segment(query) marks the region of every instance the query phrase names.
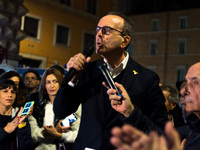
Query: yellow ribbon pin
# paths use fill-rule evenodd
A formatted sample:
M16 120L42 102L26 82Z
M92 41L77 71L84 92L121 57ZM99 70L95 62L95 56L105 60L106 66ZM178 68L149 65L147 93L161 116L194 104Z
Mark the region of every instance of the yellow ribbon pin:
M134 70L133 71L134 75L138 74L139 73Z

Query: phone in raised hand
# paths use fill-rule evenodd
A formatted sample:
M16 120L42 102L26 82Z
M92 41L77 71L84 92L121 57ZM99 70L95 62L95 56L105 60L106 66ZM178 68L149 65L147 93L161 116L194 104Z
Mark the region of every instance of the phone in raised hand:
M31 102L28 102L25 104L21 114L20 113L21 116L28 115L30 112L31 108L34 104L34 101L29 101Z

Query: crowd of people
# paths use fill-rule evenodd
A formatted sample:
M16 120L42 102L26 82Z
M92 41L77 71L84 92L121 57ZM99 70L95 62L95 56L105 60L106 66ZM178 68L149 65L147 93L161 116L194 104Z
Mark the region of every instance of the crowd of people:
M58 120L55 116L53 110L53 103L57 92L63 80L64 76L64 68L58 65L54 65L45 71L41 80L39 73L33 69L29 69L23 73L22 78L17 71L13 70L9 70L2 73L0 77L0 97L0 112L1 127L0 132L2 136L0 138L0 149L11 150L25 150L29 149L40 150L46 150L67 149L72 148L73 144L78 133L79 126L80 122L81 112L81 104L78 110L73 113L76 117L76 121L72 123L67 126L62 126L62 119ZM30 114L25 116L20 115L25 103L30 101L34 101L35 103Z
M190 67L183 81L175 83L176 88L166 85L159 86L160 84L159 76L155 73L147 69L132 59L126 50L133 38L133 25L131 20L126 16L118 12L111 12L100 19L95 30L96 42L96 54L102 57L101 59L91 62L91 56L86 57L81 53L74 55L67 63L67 70L75 69L76 71L68 83L62 84L68 74L65 75L64 68L58 65L54 65L47 69L41 77L37 71L33 69L29 69L20 76L16 70L1 71L0 82L0 149L11 150L24 150L26 149L41 150L112 150L116 149L121 150L194 150L198 149L200 142L199 124L200 112L200 61ZM104 75L99 68L104 62L110 74L114 81L115 86L119 89L120 95L116 95L116 89L112 89L106 81ZM25 103L29 101L35 101L34 105L28 115L20 116ZM66 117L74 115L76 119L72 122L68 119L68 126L63 123Z

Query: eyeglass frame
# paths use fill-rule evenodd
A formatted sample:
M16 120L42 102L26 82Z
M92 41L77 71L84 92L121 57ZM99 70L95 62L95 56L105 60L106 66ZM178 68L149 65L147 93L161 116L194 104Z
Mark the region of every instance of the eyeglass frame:
M38 80L37 77L25 77L24 79L25 81L34 80L32 81Z
M107 26L100 27L98 26L94 28L94 30L95 36L101 29L102 34L107 35L109 35L111 33L111 29L112 30L119 32L122 36L124 36L123 31L120 31L111 27ZM106 30L106 29L110 29L107 31ZM103 30L105 29L105 32ZM104 33L107 32L109 33ZM99 28L99 29L98 30L98 28Z

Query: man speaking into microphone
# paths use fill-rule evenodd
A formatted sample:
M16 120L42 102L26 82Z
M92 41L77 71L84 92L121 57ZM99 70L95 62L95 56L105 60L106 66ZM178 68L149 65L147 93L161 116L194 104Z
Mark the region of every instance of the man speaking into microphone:
M121 126L126 123L130 124L147 133L151 130L155 130L161 133L167 120L167 113L165 105L165 100L159 85L159 79L158 75L142 66L133 60L126 51L132 39L133 33L133 26L131 20L122 14L117 12L111 12L100 19L96 28L95 27L96 41L96 54L100 55L102 59L90 63L90 57L86 57L80 53L70 58L67 64L68 71L73 68L76 72L73 77L60 88L54 101L54 110L55 116L61 119L70 114L76 111L79 105L82 104L82 116L78 135L74 144L73 150L109 150L116 149L110 144L111 130L114 126ZM127 91L130 97L130 100L123 99L123 94L121 101L110 100L106 89L102 84L105 80L104 76L98 66L104 63L106 63L109 71L114 81L122 84Z

